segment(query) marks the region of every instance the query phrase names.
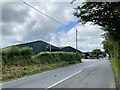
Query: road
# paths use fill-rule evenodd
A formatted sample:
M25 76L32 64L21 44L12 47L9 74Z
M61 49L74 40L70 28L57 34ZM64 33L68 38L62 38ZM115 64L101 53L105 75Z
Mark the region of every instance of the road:
M45 72L31 76L27 77L12 81L2 84L2 87L5 88L48 88L46 89L55 88L115 88L115 84L114 75L109 61L107 60L81 60L84 62L80 64L71 65L66 67L63 67L56 69Z

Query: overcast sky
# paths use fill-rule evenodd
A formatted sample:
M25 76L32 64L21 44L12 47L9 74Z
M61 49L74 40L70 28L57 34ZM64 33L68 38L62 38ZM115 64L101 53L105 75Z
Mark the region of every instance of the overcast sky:
M4 47L16 44L29 42L38 40L42 40L46 42L50 43L57 46L70 46L75 47L75 30L77 27L78 31L78 44L79 50L84 51L90 51L96 48L102 48L102 45L100 45L102 41L101 35L103 32L100 28L99 26L92 26L90 22L88 23L84 26L76 26L76 23L79 19L74 16L73 15L74 10L73 8L79 5L81 5L82 2L71 4L69 3L71 2L38 2L34 3L28 2L30 4L41 11L50 16L63 23L69 27L66 27L55 22L45 16L41 14L29 7L20 2L2 2L2 20L0 20L0 26L2 26L2 45L0 45L0 47ZM0 36L1 38L1 33Z

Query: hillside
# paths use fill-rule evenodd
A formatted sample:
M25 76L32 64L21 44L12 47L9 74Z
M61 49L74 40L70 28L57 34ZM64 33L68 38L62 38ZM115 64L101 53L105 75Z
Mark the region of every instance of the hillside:
M23 47L28 46L33 48L34 54L39 54L37 53L43 52L50 51L50 44L43 41L32 41L34 42L22 43L24 44L13 45L16 46ZM69 52L76 52L76 49L70 46L63 47L59 47L52 45L51 46L51 51L54 52L58 51ZM77 50L77 52L81 53L81 51ZM12 47L11 45L10 47Z
M62 50L60 51L69 52L76 52L76 49L70 46L65 46L67 47L63 47L59 48ZM77 50L77 52L82 53L81 51Z
M43 52L48 51L48 46L49 48L50 44L47 43L43 41L33 41L35 42L31 42L17 45L15 46L25 47L23 46L28 46L33 48L34 54L38 54L39 52ZM55 49L59 49L59 48L52 45L51 46L51 48Z

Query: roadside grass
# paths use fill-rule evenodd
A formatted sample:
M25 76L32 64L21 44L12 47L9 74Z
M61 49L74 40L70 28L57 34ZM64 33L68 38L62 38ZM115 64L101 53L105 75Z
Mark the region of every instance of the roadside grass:
M60 67L66 66L72 64L80 63L82 62L79 54L78 53L68 52L43 52L33 56L34 55L30 52L32 51L31 48L24 48L20 49L17 47L13 50L7 51L3 53L5 55L2 58L2 82L5 82L20 78L36 74L46 71L54 69ZM19 50L17 49L21 50L22 54L18 52L17 50ZM29 53L27 52L26 54L26 51L30 51ZM17 51L17 54L16 52Z
M115 78L117 89L118 90L120 90L120 62L119 58L116 57L112 57L114 58L110 58L112 59L110 60L112 64L113 70L114 70Z
M1 77L2 69L2 62L0 60L0 75Z
M43 64L35 65L21 66L9 66L11 67L7 66L3 67L2 76L2 82L4 82L16 79L23 77L32 75L40 73L46 71L51 70L56 68L65 66L69 65L69 63L64 61L61 62L52 64Z

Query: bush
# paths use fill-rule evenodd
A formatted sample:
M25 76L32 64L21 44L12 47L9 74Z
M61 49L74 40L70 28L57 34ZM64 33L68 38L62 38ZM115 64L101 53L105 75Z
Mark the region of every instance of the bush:
M57 63L63 61L69 62L71 64L78 62L82 62L81 61L79 54L78 54L71 52L44 52L40 53L34 57L34 60L36 60L40 61L41 64L49 63L47 64Z
M29 47L23 47L14 46L10 47L2 49L2 57L3 65L10 65L8 66L13 65L27 65L25 64L29 63L30 60L32 60L33 49Z
M33 55L33 49L29 47L23 47L19 49L20 56L22 56L27 57L25 56L30 57Z
M3 49L2 50L2 57L4 58L5 57L9 59L11 59L17 56L19 56L19 47L11 47Z
M4 62L2 69L2 81L8 81L14 79L21 78L19 77L27 76L42 72L48 70L49 70L60 67L66 66L70 64L80 63L81 61L79 54L66 52L43 52L38 54L34 56L32 56L32 49L28 47L26 48L27 47L20 48L19 46L19 49L15 48L16 49L19 51L19 55L11 59L10 59L7 57L8 53L7 54L4 50L4 56L6 56L4 59L3 62L4 60L3 64ZM26 58L27 55L33 57ZM12 53L12 50L8 51L10 52L11 51Z

